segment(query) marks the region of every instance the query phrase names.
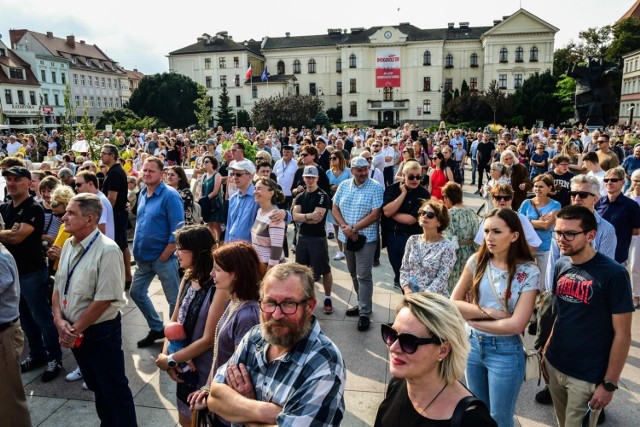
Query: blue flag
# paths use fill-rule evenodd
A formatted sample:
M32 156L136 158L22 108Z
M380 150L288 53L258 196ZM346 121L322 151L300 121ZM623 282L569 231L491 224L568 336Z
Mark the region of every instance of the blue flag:
M267 81L268 79L268 70L266 66L265 67L261 76L261 81Z

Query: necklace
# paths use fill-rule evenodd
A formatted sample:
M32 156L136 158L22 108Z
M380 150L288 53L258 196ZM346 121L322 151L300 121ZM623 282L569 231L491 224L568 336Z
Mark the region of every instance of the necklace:
M214 368L217 361L218 353L219 333L226 326L242 303L242 301L238 300L234 301L230 301L222 315L217 325L215 333L215 339L213 352L212 369L212 374Z
M415 425L418 420L423 416L427 410L437 399L444 391L447 387L449 383L445 383L445 384L442 388L435 396L422 410L409 426ZM405 404L408 394L408 388L407 390L407 394L405 395L405 399L402 406L404 407L404 402Z

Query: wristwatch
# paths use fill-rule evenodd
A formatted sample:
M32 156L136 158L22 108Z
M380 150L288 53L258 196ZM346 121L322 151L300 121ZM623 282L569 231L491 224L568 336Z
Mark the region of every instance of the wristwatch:
M611 381L605 380L602 384L605 390L609 392L613 392L618 389L618 387L615 383Z
M167 358L168 362L168 366L171 368L175 368L177 366L177 362L174 360L173 355L174 354L169 354Z

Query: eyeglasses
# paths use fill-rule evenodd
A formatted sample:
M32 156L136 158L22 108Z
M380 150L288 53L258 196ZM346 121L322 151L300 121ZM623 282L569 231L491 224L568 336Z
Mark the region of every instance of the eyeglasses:
M338 159L338 157L332 156L331 155L330 160L334 160Z
M247 173L232 173L231 175L235 176L236 178L240 178L245 175L247 175Z
M568 231L564 232L555 230L557 231L554 231L554 236L556 240L561 240L559 239L563 238L567 241L573 241L577 235L584 234L587 232L585 231L578 231L580 232L572 231Z
M425 216L429 219L432 219L436 217L436 213L432 211L431 211L422 210L418 212L419 217L420 216Z
M570 191L569 194L571 198L579 197L581 199L586 199L586 198L591 196L595 196L594 194L584 191Z
M300 156L302 157L306 157L310 155L311 154L305 153L301 153Z
M373 148L380 147L380 145L378 144L373 144L372 146Z
M288 315L295 314L299 305L304 304L309 299L304 299L299 302L291 301L284 301L280 303L277 303L273 301L260 301L259 305L262 312L270 314L275 312L276 308L279 307L282 314Z
M406 179L409 180L420 180L422 179L422 175L418 174L414 175L412 174L408 174L407 176L406 174Z
M610 182L615 183L622 181L621 179L617 178L605 178L602 180L606 183Z
M370 157L362 157L364 158L369 162L373 161L372 160L372 158Z
M512 198L512 196L506 195L494 195L493 198L494 199L498 201L510 201Z
M75 188L79 188L80 187L84 184L86 183L84 182L76 182L74 185Z
M207 163L211 163L211 161L209 160L205 160L202 162L206 164Z
M388 347L391 347L397 340L402 351L407 354L411 354L415 353L420 345L436 344L438 345L442 344L442 340L438 337L425 338L417 337L411 334L404 333L398 334L389 324L381 324L381 332L382 338Z

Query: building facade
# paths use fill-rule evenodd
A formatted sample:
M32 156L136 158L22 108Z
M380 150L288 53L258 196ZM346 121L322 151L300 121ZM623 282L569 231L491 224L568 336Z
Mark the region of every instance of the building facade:
M619 116L619 124L628 125L638 124L638 110L640 107L640 50L636 50L623 56L623 68Z
M555 33L558 29L522 8L511 15L495 21L492 26L472 27L467 22L449 23L445 29L421 29L408 23L367 28L329 29L326 34L306 36L265 37L260 44L252 41L237 44L225 31L214 36L202 35L195 44L169 53L169 71L185 75L206 87L214 102L214 109L224 84L228 89L232 107L249 111L257 99L276 95L305 94L321 97L326 108L341 109L344 122L378 125L408 122L426 124L438 122L446 93L461 89L464 81L473 90L484 91L494 79L505 92L513 92L529 76L552 68ZM250 64L252 72L251 78L244 78ZM265 68L268 72L267 80L262 78Z

